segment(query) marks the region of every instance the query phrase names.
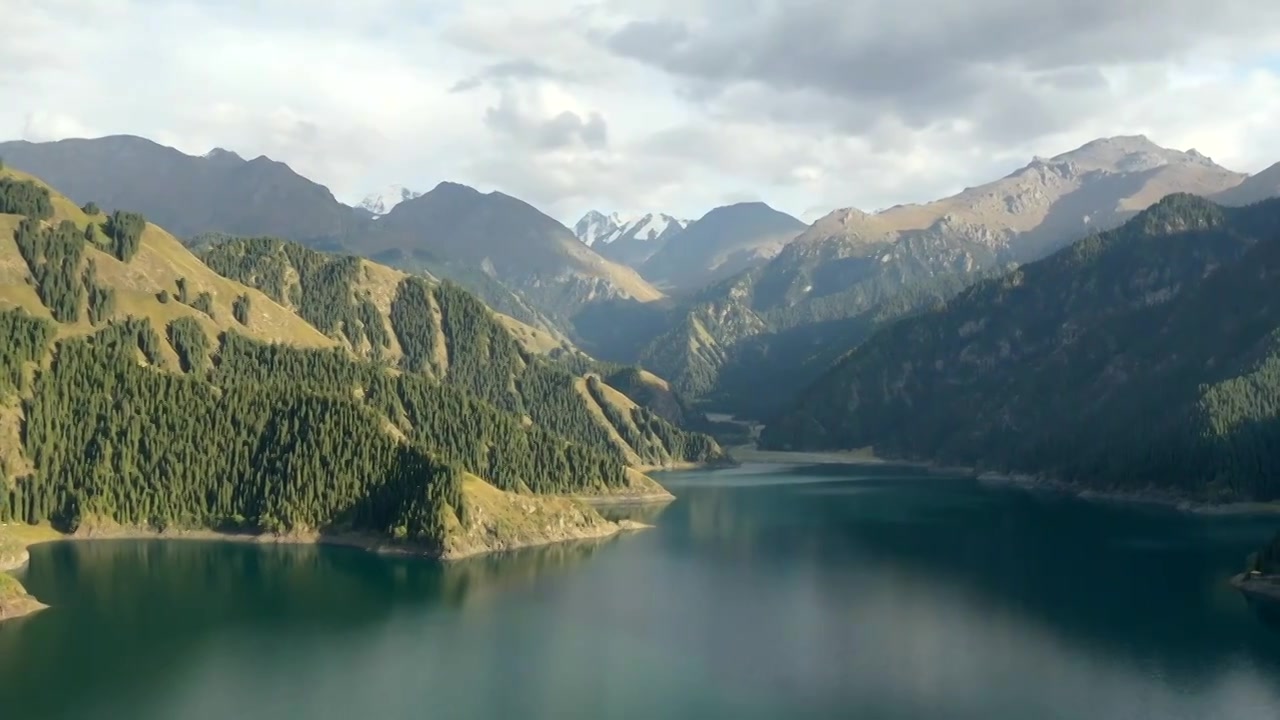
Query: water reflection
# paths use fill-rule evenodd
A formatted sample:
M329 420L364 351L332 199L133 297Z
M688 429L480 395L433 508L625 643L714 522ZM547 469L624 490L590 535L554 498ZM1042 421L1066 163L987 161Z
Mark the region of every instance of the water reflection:
M0 629L0 708L24 718L130 717L135 719L420 717L623 718L1055 718L1271 718L1280 716L1280 637L1257 622L1224 580L1277 523L1266 518L1202 518L980 488L971 480L929 477L907 468L747 468L664 476L679 499L669 505L609 510L657 527L603 541L551 546L445 565L334 548L130 541L37 547L25 582L55 609Z
M75 717L89 711L83 703L126 702L188 671L200 648L219 638L238 636L268 638L275 645L306 637L308 643L357 637L387 623L396 613L449 612L482 603L487 597L550 578L590 558L609 538L521 550L443 564L419 558L379 556L351 548L262 545L198 541L116 540L56 543L32 548L32 560L20 578L30 591L52 607L44 612L0 627L0 707L39 708L39 717Z
M979 488L973 479L936 477L908 468L877 468L867 477L849 478L848 467L824 466L761 474L759 469L663 477L681 499L664 518L664 542L702 556L707 566L748 568L761 575L809 578L824 585L814 590L817 597L879 603L869 617L881 617L880 627L913 630L903 641L935 636L918 631L944 616L951 625L988 627L969 642L1000 637L1000 625L1050 637L1101 655L1116 656L1187 683L1212 668L1229 666L1243 654L1264 671L1280 678L1280 636L1261 625L1227 582L1249 552L1273 532L1278 521L1267 517L1192 516L1162 509L1100 504L1021 491Z

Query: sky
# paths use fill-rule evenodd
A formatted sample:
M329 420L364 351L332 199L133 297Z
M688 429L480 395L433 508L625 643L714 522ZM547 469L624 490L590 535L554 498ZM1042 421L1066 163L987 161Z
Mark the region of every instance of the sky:
M1280 160L1280 3L1267 0L542 0L0 0L7 35L0 51L0 139L49 140L117 134L141 135L194 155L222 146L248 158L264 154L329 187L345 203L394 183L423 191L446 179L517 196L569 224L590 208L631 215L654 210L695 219L717 205L756 199L809 221L840 206L871 210L941 197L1009 173L1036 155L1053 156L1101 136L1143 134L1165 147L1198 150L1231 169L1254 173Z

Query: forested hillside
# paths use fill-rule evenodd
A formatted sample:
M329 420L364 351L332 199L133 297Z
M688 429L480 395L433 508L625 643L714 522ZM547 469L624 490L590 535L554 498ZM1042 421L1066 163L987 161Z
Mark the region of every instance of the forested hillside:
M771 448L873 448L880 454L1007 471L1042 473L1058 479L1108 489L1165 491L1210 500L1280 498L1280 285L1280 201L1273 200L1242 208L1224 208L1192 195L1171 195L1114 231L1092 235L1044 260L971 287L941 309L894 324L846 357L807 391L795 407L770 422L762 441Z
M459 286L409 275L359 258L321 253L274 238L243 238L212 245L202 256L209 266L223 275L257 288L300 314L314 326L363 357L409 372L423 373L462 388L504 410L523 415L565 437L581 442L613 447L633 465L649 466L718 459L722 451L707 437L687 434L661 417L649 418L647 410L615 390L599 398L585 392L582 377L591 364L581 368L550 361L541 355L550 345L554 356L571 355L576 351L564 340L497 315Z
M0 183L0 326L0 520L49 521L67 532L89 524L295 532L357 531L411 541L432 552L448 553L457 536L478 523L500 535L495 518L470 517L472 475L508 493L587 495L655 491L654 483L627 466L717 457L721 452L709 438L684 432L638 407L610 414L622 400L596 398L617 392L525 349L490 310L459 288L401 274L350 258L329 257L274 241L246 241L209 257L226 274L256 287L217 275L161 230L130 213L101 214L93 207L77 208L33 179L6 171Z

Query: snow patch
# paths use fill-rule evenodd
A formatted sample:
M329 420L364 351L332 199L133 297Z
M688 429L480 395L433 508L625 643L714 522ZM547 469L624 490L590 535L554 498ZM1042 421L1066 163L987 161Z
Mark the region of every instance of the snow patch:
M625 219L617 213L606 215L597 211L589 211L574 227L575 235L586 245L608 244L621 241L665 241L689 225L691 221L678 219L663 213L649 213L635 218Z
M402 202L420 197L423 193L411 190L401 185L390 185L380 191L368 194L357 206L364 209L376 217L382 216L390 212L394 207Z

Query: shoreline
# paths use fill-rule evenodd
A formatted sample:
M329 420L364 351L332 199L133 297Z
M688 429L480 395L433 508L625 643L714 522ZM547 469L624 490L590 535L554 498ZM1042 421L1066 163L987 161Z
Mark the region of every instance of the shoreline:
M1280 608L1280 577L1273 575L1256 578L1249 578L1246 573L1240 573L1230 578L1230 584L1250 601L1262 603Z
M784 451L762 450L753 445L743 445L730 448L731 455L741 463L793 465L799 464L812 465L835 464L862 465L897 465L914 466L923 464L905 461L888 460L860 451Z
M435 562L452 562L489 554L577 541L598 540L654 527L645 523L624 519L574 528L564 535L540 536L502 540L480 545L464 545L455 548L437 549L364 533L341 533L327 534L316 532L281 534L219 531L204 529L176 529L159 530L122 526L103 526L66 534L45 526L20 526L25 537L12 538L20 548L10 556L0 559L0 622L25 617L49 607L27 592L18 579L10 574L27 566L31 560L28 548L38 545L65 542L75 543L120 540L198 541L266 545L309 545L351 548L389 557L416 557ZM9 595L2 594L8 585Z
M447 562L495 552L558 544L562 542L610 537L623 532L646 529L653 526L629 520L620 520L585 529L571 537L551 539L536 538L504 542L490 546L465 550L439 550L370 534L304 532L284 534L221 531L204 529L156 530L135 527L93 528L88 531L45 537L26 544L26 548L50 543L125 540L197 541L265 545L310 545L354 548L381 555L419 557L429 560ZM22 562L0 570L9 573L24 567L29 563L29 552L24 548Z
M639 494L631 495L600 495L588 496L578 495L566 497L583 503L594 508L605 507L615 507L662 504L674 501L676 498L672 493L660 493Z
M972 477L983 485L1018 488L1030 492L1048 492L1066 495L1086 501L1154 506L1192 514L1207 515L1263 515L1280 513L1280 502L1237 501L1224 503L1212 503L1155 489L1118 491L1089 488L1037 474L1000 472L965 466L954 466L925 461L879 457L865 450L803 451L782 451L760 450L751 445L733 448L733 453L744 461L766 464L804 464L887 465L918 468L930 474L943 475L962 475Z
M24 525L21 537L9 537L7 533L0 531L0 592L0 622L28 616L49 607L28 592L17 578L9 573L22 569L28 564L30 557L27 547L34 542L46 542L45 536L54 531L39 529L28 531ZM10 527L6 524L0 527Z
M1094 489L1038 475L985 471L974 473L980 483L991 486L1019 488L1031 492L1042 492L1064 494L1084 501L1107 503L1116 503L1157 507L1195 515L1264 515L1280 513L1280 502L1238 501L1219 503L1207 502L1156 489L1119 491Z

